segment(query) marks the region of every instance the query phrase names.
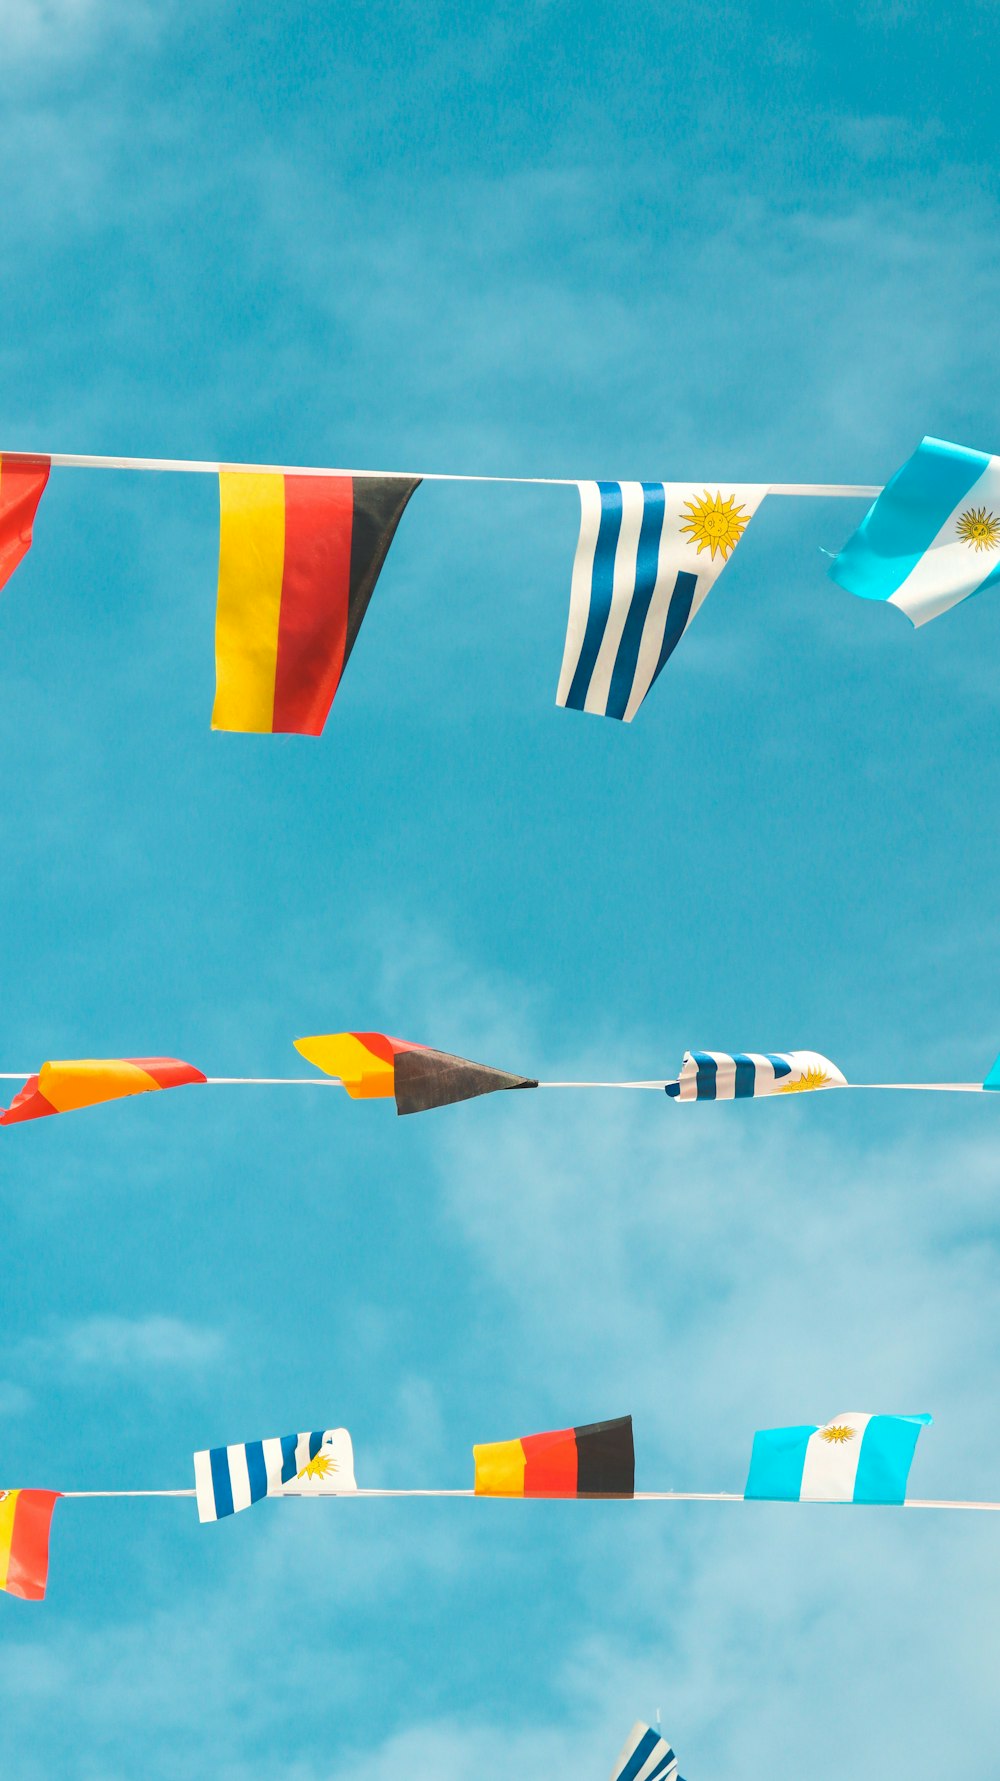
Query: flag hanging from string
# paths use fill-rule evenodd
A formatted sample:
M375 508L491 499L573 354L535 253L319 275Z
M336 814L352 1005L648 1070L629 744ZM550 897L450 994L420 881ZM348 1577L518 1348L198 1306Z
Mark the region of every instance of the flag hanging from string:
M580 482L581 527L572 576L569 618L556 704L630 722L729 560L767 490L767 485L716 485L621 482Z
M199 1520L204 1523L228 1517L267 1497L287 1495L336 1495L357 1491L351 1436L345 1428L311 1431L197 1452L194 1456L195 1482Z
M907 1416L842 1413L823 1426L807 1425L756 1431L744 1496L749 1499L900 1505L905 1500L908 1477L920 1431L933 1420L928 1413Z
M37 509L48 480L50 466L48 457L31 457L4 453L0 458L0 589L5 584L30 549L33 538L33 525Z

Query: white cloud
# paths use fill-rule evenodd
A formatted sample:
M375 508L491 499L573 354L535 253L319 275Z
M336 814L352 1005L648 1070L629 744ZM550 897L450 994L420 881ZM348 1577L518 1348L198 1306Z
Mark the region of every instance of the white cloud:
M59 1326L48 1335L28 1340L23 1346L28 1363L43 1370L47 1368L111 1375L178 1372L191 1373L218 1362L225 1352L226 1342L222 1332L169 1316L156 1315L134 1318L112 1315L97 1315Z

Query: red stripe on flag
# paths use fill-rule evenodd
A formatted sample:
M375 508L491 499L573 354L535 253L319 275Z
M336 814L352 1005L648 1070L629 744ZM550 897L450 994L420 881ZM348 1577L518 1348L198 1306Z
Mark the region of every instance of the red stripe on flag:
M12 457L5 454L0 461L0 589L4 585L30 549L32 541L32 528L38 505L48 480L50 466L48 458Z
M272 727L273 731L318 735L322 732L343 668L348 617L353 516L353 482L351 478L285 476L285 539Z
M133 1058L126 1061L147 1072L161 1089L184 1085L205 1083L207 1079L199 1069L181 1060L166 1058Z
M7 1109L0 1111L0 1125L7 1125L55 1114L57 1110L40 1091L38 1085L39 1078L37 1074L28 1078L23 1087L14 1098Z
M575 1430L569 1429L521 1437L521 1443L525 1456L524 1497L558 1497L575 1496L577 1492L578 1463Z
M6 1581L6 1591L27 1600L40 1600L44 1598L47 1580L50 1525L55 1502L61 1493L31 1489L20 1491L16 1505Z

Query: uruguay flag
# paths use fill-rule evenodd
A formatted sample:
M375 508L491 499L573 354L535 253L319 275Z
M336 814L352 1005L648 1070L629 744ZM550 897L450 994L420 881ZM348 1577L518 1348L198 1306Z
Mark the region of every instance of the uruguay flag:
M679 1781L677 1759L672 1749L660 1734L642 1722L637 1722L632 1728L615 1764L609 1781Z
M352 1440L348 1431L342 1428L322 1431L309 1431L197 1452L194 1461L198 1515L202 1523L228 1517L269 1496L298 1495L337 1495L356 1491Z
M844 1413L822 1427L809 1425L755 1432L745 1499L900 1504L904 1503L908 1476L920 1430L933 1420L929 1414L902 1416Z
M624 482L580 483L581 526L572 577L569 619L556 704L630 722L731 556L767 490L767 485L706 485Z
M831 577L854 595L895 604L918 627L972 595L1000 582L1000 458L927 437L912 456L892 478L829 570Z

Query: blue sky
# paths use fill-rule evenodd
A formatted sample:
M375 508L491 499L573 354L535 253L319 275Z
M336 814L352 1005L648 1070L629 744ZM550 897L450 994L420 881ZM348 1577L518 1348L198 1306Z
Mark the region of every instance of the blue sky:
M820 550L841 545L863 505L769 501L633 727L554 709L578 510L573 490L425 486L407 512L323 740L211 735L217 496L211 479L55 474L28 559L2 596L3 1069L31 1071L47 1056L177 1054L216 1074L296 1074L296 1034L379 1027L532 1074L670 1075L687 1046L822 1049L854 1077L981 1078L997 1050L997 602L974 600L921 632L829 584ZM7 0L0 61L6 242L0 270L0 447L564 476L882 482L926 431L994 451L997 401L994 9L855 5L465 7ZM824 1096L789 1105L677 1109L656 1096L504 1096L410 1121L330 1092L239 1090L166 1095L7 1132L0 1154L6 1264L0 1418L4 1482L72 1487L187 1485L196 1446L346 1422L361 1483L468 1485L473 1441L632 1412L644 1486L740 1490L754 1428L860 1409L935 1412L910 1479L915 1495L998 1496L998 1107L991 1099ZM604 1775L631 1720L660 1708L689 1778L886 1778L941 1766L976 1781L995 1775L997 1531L991 1519L765 1507L436 1503L274 1504L215 1529L171 1503L61 1505L45 1607L0 1600L5 1774L15 1781L158 1781L211 1772L220 1781L368 1781Z

